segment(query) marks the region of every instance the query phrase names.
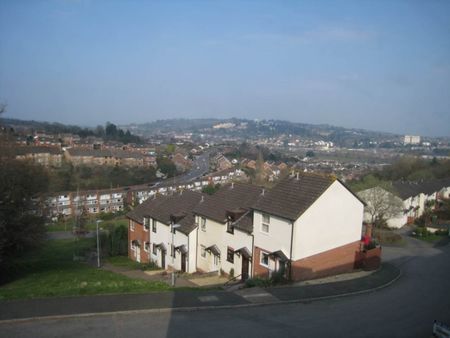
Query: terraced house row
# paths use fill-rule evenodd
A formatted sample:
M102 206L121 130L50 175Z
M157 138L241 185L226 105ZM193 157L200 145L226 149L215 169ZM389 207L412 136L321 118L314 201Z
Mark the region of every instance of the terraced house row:
M353 270L361 253L361 238L364 203L341 182L333 177L314 174L301 173L287 177L270 190L243 183L232 183L224 186L212 196L192 191L184 191L171 196L156 196L145 201L129 213L129 257L139 262L153 262L165 269L174 269L189 273L200 272L221 272L244 280L250 277L268 277L276 271L293 280L304 280Z

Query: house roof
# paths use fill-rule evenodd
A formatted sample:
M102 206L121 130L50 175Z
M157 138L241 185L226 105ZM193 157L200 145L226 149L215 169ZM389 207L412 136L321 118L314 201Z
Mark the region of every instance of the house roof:
M296 176L288 177L284 179L272 189L265 194L264 198L260 199L253 209L294 221L310 207L328 188L335 180L334 177L317 174L307 173L300 173Z
M194 213L208 218L221 223L226 223L227 217L227 211L239 209L249 210L261 196L262 190L261 188L253 185L238 183L225 185L214 194L215 195L210 196L201 203L196 206L193 211Z
M397 181L392 184L395 191L398 195L400 197L404 200L410 197L416 196L420 194L420 193L429 194L440 191L443 187L450 187L450 178L443 178L445 179L440 179L421 181L416 182L408 181Z
M192 230L196 228L194 217L191 210L201 201L203 194L193 191L187 190L180 193L167 196L156 196L158 197L148 199L127 214L127 217L137 222L143 224L143 217L150 217L168 225L171 223L171 216L176 215L178 219L177 224L181 225L176 230L188 235Z

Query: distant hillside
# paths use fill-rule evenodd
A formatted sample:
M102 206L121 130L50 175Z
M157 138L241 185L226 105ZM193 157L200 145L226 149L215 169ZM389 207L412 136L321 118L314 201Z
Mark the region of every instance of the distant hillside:
M370 131L359 129L352 129L327 125L316 125L277 120L252 120L232 118L230 119L180 119L158 120L150 123L125 125L121 127L131 130L139 135L148 136L153 134L173 132L180 133L203 133L248 139L262 137L274 137L282 135L290 135L301 138L330 141L338 145L351 147L356 143L361 142L394 140L399 141L401 136L383 132ZM232 124L236 127L226 128L212 128L221 124Z

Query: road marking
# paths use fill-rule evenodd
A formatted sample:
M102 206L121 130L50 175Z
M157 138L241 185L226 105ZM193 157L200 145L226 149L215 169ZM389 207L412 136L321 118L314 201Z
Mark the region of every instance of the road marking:
M246 298L257 297L272 297L272 295L268 293L257 293L259 294L255 294L243 295L242 297Z
M208 302L217 301L219 300L217 296L211 295L213 296L202 296L198 297L201 302Z

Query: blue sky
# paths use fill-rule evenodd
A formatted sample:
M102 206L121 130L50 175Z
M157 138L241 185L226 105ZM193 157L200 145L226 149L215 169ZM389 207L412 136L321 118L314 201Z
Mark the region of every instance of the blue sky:
M413 134L450 136L450 1L423 0L417 1L374 0L340 1L108 1L83 0L15 1L0 0L0 100L8 104L8 117L90 125L102 124L106 121L118 123L145 122L164 118L187 117L220 117L271 118L310 123L326 123L334 125Z

